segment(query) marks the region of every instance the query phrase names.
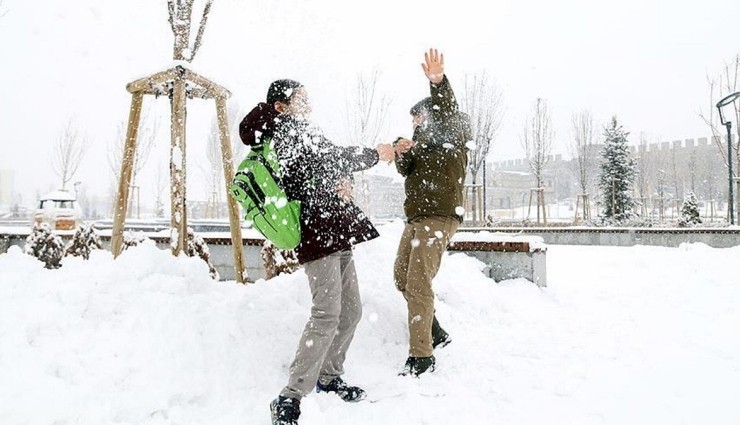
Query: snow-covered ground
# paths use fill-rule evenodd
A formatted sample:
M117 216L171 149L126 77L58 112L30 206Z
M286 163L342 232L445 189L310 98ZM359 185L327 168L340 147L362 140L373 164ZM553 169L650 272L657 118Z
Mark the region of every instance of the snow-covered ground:
M700 245L685 245L680 248L549 246L547 289L519 279L495 284L480 273L481 263L460 253L446 257L436 282L438 317L453 337L453 343L437 352L438 371L418 379L397 377L407 350L404 302L392 285L391 267L402 224L395 222L381 227L381 238L358 247L356 255L365 313L346 363L346 380L366 387L369 397L359 404L346 404L333 395L313 394L303 400L301 424L651 424L737 424L740 417L740 283L736 271L740 248L715 249ZM311 305L304 272L246 286L209 281L207 268L198 259L174 257L147 244L127 251L115 262L107 252L97 252L89 262L67 258L62 269L50 271L15 247L0 257L0 422L4 425L41 424L219 424L260 425L269 423L268 404L287 381L287 370Z

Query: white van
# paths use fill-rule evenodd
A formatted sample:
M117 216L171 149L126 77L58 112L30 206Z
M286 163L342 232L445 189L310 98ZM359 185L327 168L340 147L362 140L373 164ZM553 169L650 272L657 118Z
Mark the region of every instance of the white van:
M39 205L34 218L35 223L40 223L44 222L48 223L52 230L75 230L79 223L80 212L75 194L69 192L65 190L58 190L47 194L41 197L39 201Z

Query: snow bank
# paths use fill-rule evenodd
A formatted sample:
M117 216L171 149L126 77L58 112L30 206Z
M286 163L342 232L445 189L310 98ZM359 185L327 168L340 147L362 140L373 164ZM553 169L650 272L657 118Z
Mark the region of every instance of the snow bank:
M740 318L740 290L733 267L740 250L687 245L675 249L651 247L548 247L549 288L541 289L522 279L495 284L479 272L483 264L460 253L447 256L436 280L438 318L453 337L453 343L436 353L439 371L419 379L397 377L407 351L406 306L391 282L393 257L403 224L398 220L381 228L381 238L357 247L356 256L365 312L346 362L346 380L364 386L373 402L347 404L329 394L313 394L303 400L301 424L652 424L699 423L733 425L740 416L738 385L740 378L740 340L736 337ZM41 263L13 248L0 258L0 424L269 424L268 404L287 381L287 370L310 308L309 292L303 271L246 286L210 281L206 265L198 258L178 257L147 243L124 252L115 262L107 252L97 250L89 261L68 257L59 270L45 270Z

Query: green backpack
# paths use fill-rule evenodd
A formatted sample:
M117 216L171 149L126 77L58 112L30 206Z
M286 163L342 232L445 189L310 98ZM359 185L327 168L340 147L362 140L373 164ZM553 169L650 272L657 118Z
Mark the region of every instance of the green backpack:
M230 187L230 194L242 207L245 213L245 220L249 223L274 244L278 249L293 249L299 245L301 239L300 222L300 214L301 206L299 201L289 200L281 186L280 177L280 168L269 138L260 145L253 147L239 166Z

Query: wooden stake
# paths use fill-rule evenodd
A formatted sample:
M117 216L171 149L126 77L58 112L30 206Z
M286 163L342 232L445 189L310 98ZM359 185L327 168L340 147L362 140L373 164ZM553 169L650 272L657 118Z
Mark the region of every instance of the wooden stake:
M123 240L123 229L128 205L129 187L132 175L132 168L136 151L136 142L143 98L143 93L134 93L132 97L127 132L126 141L123 154L121 171L119 181L118 193L114 215L114 221L111 239L111 251L116 258L122 252Z
M171 161L170 165L171 179L171 246L173 255L178 256L184 249L187 236L186 197L186 171L185 167L186 161L185 155L186 151L185 138L186 110L185 81L179 76L174 82L173 94L171 102Z
M240 223L239 208L234 199L228 195L230 183L233 178L232 153L227 114L226 97L218 97L216 100L217 116L221 145L223 166L224 170L224 180L226 187L233 251L236 282L243 283L247 281L247 274L243 258L243 244Z

